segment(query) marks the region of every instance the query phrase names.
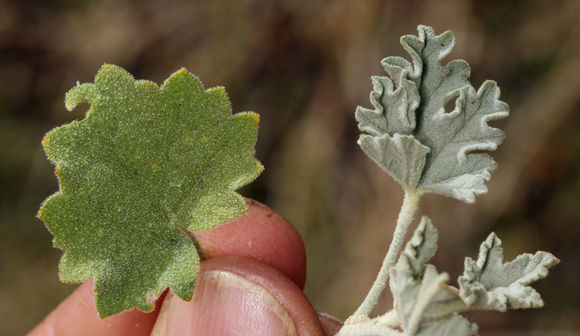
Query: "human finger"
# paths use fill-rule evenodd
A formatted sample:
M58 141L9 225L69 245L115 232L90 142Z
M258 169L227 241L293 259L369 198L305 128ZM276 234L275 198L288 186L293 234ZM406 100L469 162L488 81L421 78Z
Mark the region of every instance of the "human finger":
M95 295L92 290L93 284L92 280L82 284L54 310L34 329L27 336L80 335L93 336L107 335L108 336L124 336L128 335L137 336L144 336L149 335L157 318L159 311L159 306L152 313L147 313L134 309L120 313L102 320L99 317L95 307Z
M243 257L223 256L206 260L202 262L192 301L186 302L169 293L164 303L152 335L156 336L221 335L254 335L258 336L275 335L323 335L323 331L315 311L299 287L278 270L254 259Z
M248 211L238 219L204 232L195 232L207 258L223 255L241 255L260 260L278 269L302 287L305 279L305 255L303 243L299 235L289 222L262 204L252 200L247 200L248 206ZM147 313L134 309L101 320L95 310L94 297L91 280L78 288L37 326L29 335L143 335L149 335L157 317L158 309L151 313Z
M208 230L195 232L206 258L229 255L249 257L258 260L279 270L297 284L300 288L304 287L306 276L306 256L303 242L298 232L286 219L261 203L247 198L248 211L235 220Z

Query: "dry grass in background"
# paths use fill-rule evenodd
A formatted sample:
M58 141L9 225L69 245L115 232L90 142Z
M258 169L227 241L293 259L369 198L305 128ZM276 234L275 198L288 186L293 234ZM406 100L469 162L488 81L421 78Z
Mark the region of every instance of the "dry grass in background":
M487 78L496 80L502 89L502 99L511 105L511 118L495 124L508 132L506 142L493 154L499 165L486 194L474 206L437 196L425 196L420 212L429 214L440 231L440 247L433 263L456 279L463 269L463 256L476 256L479 244L492 229L503 239L507 257L540 249L550 251L563 260L550 276L536 286L546 301L544 310L472 314L484 335L523 335L535 330L534 335L569 335L580 328L580 314L576 292L580 277L580 87L580 2L570 1L377 1L190 1L30 1L0 1L0 249L0 335L24 334L75 287L57 283L57 264L61 252L50 247L51 236L34 216L41 201L58 188L55 176L39 145L43 134L51 128L82 116L82 112L67 113L63 104L64 93L78 81L90 81L103 62L120 65L138 77L160 82L182 66L199 76L206 86L224 85L230 95L234 111L251 110L262 114L257 155L267 169L260 178L242 192L263 202L290 219L305 238L309 262L306 292L316 308L344 318L357 307L372 283L388 245L402 198L401 188L368 159L356 145L357 131L353 113L357 105L369 106L370 76L384 74L378 61L387 55L406 56L398 42L400 35L416 32L417 23L432 25L438 33L451 28L458 41L450 58L465 58L472 66L472 83L477 87ZM392 299L385 294L379 309L384 310Z

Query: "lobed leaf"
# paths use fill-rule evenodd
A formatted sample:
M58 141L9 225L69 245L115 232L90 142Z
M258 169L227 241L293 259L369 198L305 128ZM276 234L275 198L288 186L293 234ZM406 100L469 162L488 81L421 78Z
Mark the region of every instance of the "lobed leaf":
M65 251L60 262L60 280L67 282L80 282L94 277L97 311L104 317L135 307L150 312L159 294L167 287L183 299L191 298L200 260L190 231L207 229L235 218L247 209L243 198L233 191L255 179L263 168L253 156L259 117L253 113L232 114L228 97L222 87L206 90L195 76L183 69L173 74L159 87L148 81L137 81L122 68L105 64L95 77L95 82L79 85L66 94L66 106L70 110L83 101L90 102L90 108L85 118L57 128L47 134L42 142L48 157L55 164L61 190L48 198L39 210L39 216L54 235L54 245Z
M512 261L503 263L503 250L500 239L492 232L485 241L481 244L478 258L476 262L467 256L465 260L465 269L463 275L459 277L460 295L468 306L475 308L503 311L509 309L532 308L538 308L543 306L543 301L539 293L528 285L547 276L549 268L559 263L558 259L548 252L539 251L534 254L522 254Z
M436 249L437 231L427 217L423 217L412 237L407 244L397 263L390 271L390 287L393 294L395 309L376 322L395 321L395 325L403 330L405 335L477 335L477 327L457 313L472 309L484 309L504 311L509 308L535 308L543 306L542 298L529 284L546 276L549 268L557 264L559 260L549 253L540 251L533 255L529 254L520 255L513 261L504 263L501 242L493 232L481 246L478 261L466 257L464 274L459 277L460 290L448 285L449 278L446 273L438 273L434 266L426 263L434 254Z
M427 216L423 216L413 235L407 244L403 253L407 254L409 263L415 275L419 275L423 268L424 264L434 256L437 249L438 231Z
M469 336L478 335L478 328L476 324L470 322L462 316L456 313L452 313L437 320L425 322L416 336L441 336L446 335L451 336Z
M475 196L487 192L486 182L495 168L494 160L482 151L495 150L504 138L502 131L488 126L489 121L506 117L508 113L508 106L499 100L499 89L494 81L485 81L477 92L468 82L470 71L468 64L462 60L454 60L443 66L440 61L452 50L455 43L454 35L449 31L437 36L431 27L418 26L419 36L408 35L401 38L401 44L411 56L412 63L400 57L386 57L382 64L388 76L373 77L373 91L370 97L374 110L358 107L356 113L359 128L362 133L359 142L364 152L408 190L438 193L471 203L475 201ZM453 111L447 112L445 107L451 103Z
M369 320L357 323L351 324L346 324L342 326L338 333L333 336L404 336L405 334L395 329L388 325L383 324L378 318L374 318Z
M424 217L396 264L390 271L390 287L395 301L394 305L402 328L406 335L476 335L478 326L469 322L455 312L465 309L465 305L459 296L456 289L448 285L449 277L446 273L438 273L433 265L425 265L426 261L434 255L436 248L437 232L428 218Z

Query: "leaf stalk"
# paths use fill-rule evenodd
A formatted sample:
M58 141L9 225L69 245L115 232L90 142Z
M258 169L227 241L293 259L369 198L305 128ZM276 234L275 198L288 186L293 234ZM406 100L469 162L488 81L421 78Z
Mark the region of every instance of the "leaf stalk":
M368 319L368 316L377 303L379 298L386 286L389 275L390 268L394 265L401 250L404 241L411 223L417 210L419 201L421 194L418 190L405 190L405 194L402 206L400 210L392 240L387 253L384 259L380 270L372 286L364 300L355 312L347 321L347 323L350 321L354 322Z

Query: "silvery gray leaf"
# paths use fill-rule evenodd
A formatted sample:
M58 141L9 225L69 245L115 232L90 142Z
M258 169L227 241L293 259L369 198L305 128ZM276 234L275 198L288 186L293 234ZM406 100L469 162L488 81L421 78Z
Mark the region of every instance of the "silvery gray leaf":
M390 326L380 323L379 318L375 318L366 321L353 324L345 324L339 331L335 336L402 336L406 335L400 331L390 327Z
M357 108L356 118L362 134L359 143L365 152L369 156L408 190L418 190L446 195L469 203L474 202L475 196L487 192L485 184L496 166L492 158L481 151L495 150L504 137L502 132L488 125L489 121L506 117L508 113L508 106L499 100L499 89L494 81L485 81L477 92L468 82L470 71L468 64L462 60L454 60L442 66L441 61L452 49L455 43L453 33L449 31L437 36L431 27L418 26L418 36L410 35L401 37L401 44L412 57L412 63L400 57L386 57L382 64L388 76L373 76L373 91L370 99L374 109ZM451 106L451 111L446 111L446 106Z
M390 271L390 287L395 301L399 318L403 326L407 326L417 302L423 279L429 283L436 280L431 276L436 275L435 267L431 265L426 272L424 263L430 259L435 253L437 247L436 240L437 242L438 233L428 217L424 216L407 244L396 265ZM438 282L446 282L447 280L442 278Z
M409 263L415 275L419 275L422 270L424 264L435 255L437 247L438 231L433 225L431 221L427 216L423 216L419 224L412 237L407 244L404 251L409 257Z
M452 313L442 318L432 321L425 322L417 334L417 336L470 336L478 334L478 328L476 324L470 322L462 316L456 313Z
M512 261L503 263L503 250L501 246L501 240L492 232L485 241L481 244L478 258L476 262L467 256L465 260L465 269L463 275L459 277L460 295L468 306L479 309L485 309L503 311L508 309L531 308L538 308L543 306L543 301L539 293L528 285L547 276L549 268L559 263L558 259L548 252L539 251L534 254L522 254Z
M495 82L491 81L485 81L477 92L470 85L447 95L451 98L457 97L454 110L446 113L442 106L427 119L423 119L424 131L417 134L417 138L431 149L422 179L418 187L423 191L439 193L471 203L475 201L475 195L486 193L488 188L484 184L489 178L496 165L491 156L480 151L495 150L504 137L503 132L487 125L488 121L508 116L508 108L506 104L498 100L500 92Z
M396 134L392 137L388 134L384 134L380 136L372 136L364 134L360 136L358 143L364 152L395 179L409 190L413 190L417 185L421 178L427 154L429 149L418 142L413 136Z
M437 231L428 218L423 216L422 220L395 266L390 270L390 287L394 298L396 310L402 329L409 335L431 335L422 330L443 330L451 326L457 326L462 328L459 317L449 318L450 314L464 310L466 306L460 298L456 289L448 285L449 276L445 273L439 274L433 265L425 264L436 252ZM466 325L470 331L477 330L474 326L465 320ZM434 333L433 335L447 335ZM442 326L437 325L442 322ZM468 333L464 335L473 335Z

